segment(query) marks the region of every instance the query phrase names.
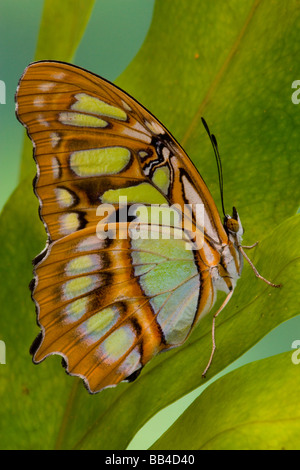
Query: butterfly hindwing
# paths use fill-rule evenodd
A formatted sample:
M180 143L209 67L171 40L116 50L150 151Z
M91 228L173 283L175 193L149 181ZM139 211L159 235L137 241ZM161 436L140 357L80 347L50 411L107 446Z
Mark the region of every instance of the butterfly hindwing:
M43 340L35 354L34 359L37 363L50 354L60 352L66 359L68 372L84 377L90 389L94 391L125 379L141 367L160 351L181 344L189 334L197 309L199 293L199 278L192 250L185 251L184 240L177 240L171 245L169 240L140 240L134 241L130 239L100 240L92 229L83 229L52 243L45 258L36 267L36 283L33 289L33 296L38 308L40 323L43 329Z

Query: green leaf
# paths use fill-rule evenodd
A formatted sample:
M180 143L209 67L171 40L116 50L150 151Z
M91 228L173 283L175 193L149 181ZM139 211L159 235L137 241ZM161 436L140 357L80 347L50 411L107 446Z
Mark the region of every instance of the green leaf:
M299 401L300 375L298 366L292 362L292 353L288 352L246 365L228 374L212 384L198 397L180 417L151 448L157 450L230 450L298 450L300 426ZM298 350L294 354L299 355Z
M282 289L273 289L256 278L249 266L245 266L243 275L229 304L218 318L216 331L217 349L208 379L222 370L280 323L298 314L299 294L299 232L300 218L294 215L299 205L299 182L295 176L298 165L298 130L300 125L299 111L291 101L291 84L300 73L299 64L295 61L300 13L296 1L291 0L288 4L231 0L228 4L218 0L211 2L163 0L156 3L152 25L144 45L132 63L117 82L158 116L184 146L207 182L215 199L219 201L216 165L210 143L200 121L201 114L205 117L212 131L217 135L223 163L225 190L225 203L237 206L246 232L245 243L260 242L250 255L261 274L273 281L283 283ZM44 247L46 235L37 215L37 202L32 193L31 178L24 170L23 180L2 213L0 224L1 287L0 296L1 311L0 336L7 346L7 364L0 367L1 424L0 439L2 448L37 448L124 449L144 423L158 411L203 383L201 375L209 357L211 346L211 312L195 330L186 344L154 359L144 370L136 382L105 390L96 396L89 395L80 380L67 376L59 365L60 357L51 357L37 367L32 364L27 350L39 330L35 323L34 307L27 287L32 275L31 259ZM278 377L284 372L278 369Z
M58 0L45 0L44 5L39 34L37 47L34 59L35 61L44 60L56 60L70 62L73 60L75 52L80 42L90 17L95 0L64 0L63 2ZM33 171L32 152L32 144L27 138L24 142L21 164L21 178L29 174L29 171Z
M5 341L7 349L7 364L0 368L0 392L4 404L0 411L1 422L7 424L1 438L3 448L93 448L116 449L125 448L138 429L157 411L202 383L201 373L207 361L211 344L210 334L211 318L207 317L195 331L189 342L180 348L156 358L147 366L138 380L132 384L121 384L117 388L105 390L96 396L90 396L79 381L66 375L59 364L60 359L56 357L49 358L39 366L34 366L29 359L28 348L39 329L34 325L34 311L27 287L32 275L29 259L42 249L44 236L42 227L32 224L37 207L29 186L22 184L4 210L0 231L1 263L0 271L1 279L6 279L6 289L1 291L1 305L5 306L1 320L1 339ZM218 319L217 332L218 349L210 372L211 376L222 369L245 351L273 327L298 313L297 303L299 280L298 239L300 218L295 216L278 227L263 243L264 260L269 267L272 278L279 278L285 284L281 290L273 290L255 278L250 268L245 273L229 306ZM38 428L45 427L45 433L41 443ZM273 253L281 254L281 249L285 256L278 256L278 262ZM16 227L15 220L23 222ZM11 416L18 416L16 420L11 420ZM262 260L257 260L258 267Z
M62 2L58 0L45 0L38 41L35 57L35 60L51 60L72 61L73 57L85 30L93 8L95 0L66 0Z
M284 219L294 214L299 207L300 193L299 178L294 177L299 171L298 148L298 131L300 123L299 107L291 102L292 83L300 74L300 65L297 59L300 9L297 0L286 3L247 0L242 2L235 0L226 3L221 0L199 2L195 0L187 2L164 0L156 3L153 20L148 37L132 64L118 79L117 84L135 96L165 124L185 149L196 165L218 203L220 199L216 167L211 146L201 122L201 116L204 116L211 130L217 137L223 163L225 208L228 213L233 205L237 207L243 224L246 229L245 241L251 244Z
M53 448L68 397L67 392L71 385L66 381L67 377L56 373L57 367L60 368L60 361L58 357L36 371L29 354L29 347L39 330L34 319L34 311L28 286L32 278L32 268L30 260L45 246L45 236L43 226L31 222L35 220L38 204L33 194L31 184L23 183L16 190L5 207L1 215L0 235L1 243L1 257L0 274L3 286L0 291L1 312L0 329L0 337L6 344L6 364L0 366L0 393L2 405L0 412L1 419L0 438L2 449L30 449ZM39 432L43 428L43 439Z
M139 379L134 384L121 386L109 392L111 397L116 392L116 399L101 417L97 417L90 425L89 432L79 444L79 448L90 449L95 448L112 449L125 448L130 439L146 421L158 411L203 383L201 375L209 356L211 345L211 317L207 316L199 326L189 340L180 348L155 358L144 370ZM229 306L218 319L217 334L218 349L208 377L212 376L246 351L265 334L281 322L298 314L298 307L294 300L298 295L299 277L299 260L295 260L298 256L294 237L289 238L285 243L286 228L291 232L299 232L300 218L295 217L280 227L264 242L266 261L272 267L275 252L266 248L281 242L286 249L291 243L294 247L291 258L283 259L272 268L281 273L281 280L285 283L281 291L273 290L255 278L250 268L245 278L240 283L239 289ZM72 435L72 422L67 434ZM293 273L297 273L295 279L290 281ZM103 429L112 431L107 433L102 432ZM122 389L121 396L117 394ZM114 432L118 428L118 433Z

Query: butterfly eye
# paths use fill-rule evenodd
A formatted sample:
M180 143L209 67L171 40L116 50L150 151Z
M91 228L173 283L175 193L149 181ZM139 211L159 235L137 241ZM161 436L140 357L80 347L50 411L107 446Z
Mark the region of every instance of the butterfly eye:
M233 218L228 218L226 221L226 226L228 230L229 231L235 233L239 232L240 226L238 222L238 221Z

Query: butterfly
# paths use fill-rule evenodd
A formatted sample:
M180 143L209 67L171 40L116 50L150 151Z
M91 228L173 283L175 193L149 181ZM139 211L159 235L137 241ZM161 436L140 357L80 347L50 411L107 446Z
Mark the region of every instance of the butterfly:
M29 64L20 80L16 94L16 116L25 127L33 143L37 174L34 181L34 191L39 200L39 213L48 235L46 247L34 260L34 278L31 284L32 297L36 305L37 319L41 332L31 349L34 363L39 363L51 354L61 354L67 373L81 377L90 393L95 393L124 381L134 381L148 361L160 352L179 346L185 342L200 319L213 309L218 290L227 292L226 299L213 317L212 330L212 350L204 375L210 366L215 350L215 319L230 299L241 273L244 257L250 263L256 274L271 285L277 287L260 276L247 256L241 244L243 229L236 209L222 221L214 201L205 183L189 158L170 132L148 111L132 97L108 81L79 67L57 61L41 61ZM219 163L217 141L203 120ZM202 207L202 223L197 215L197 207ZM201 243L195 243L198 234ZM182 225L183 213L187 214Z

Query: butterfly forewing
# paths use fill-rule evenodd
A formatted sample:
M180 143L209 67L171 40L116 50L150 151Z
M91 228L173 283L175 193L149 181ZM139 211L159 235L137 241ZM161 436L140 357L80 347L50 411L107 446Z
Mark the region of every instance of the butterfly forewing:
M212 198L201 177L180 146L162 124L131 97L107 81L78 67L56 62L37 62L28 67L20 81L16 97L18 118L25 125L34 145L34 156L38 169L34 187L40 202L40 213L49 237L47 248L36 260L35 277L32 293L37 309L38 321L42 329L42 342L35 350L34 359L37 363L50 354L60 354L65 358L67 371L84 379L90 391L95 392L133 376L155 355L162 350L182 344L199 318L211 308L216 297L211 267L219 267L221 247L229 242ZM196 250L187 250L184 236L180 239L132 237L130 220L120 222L108 213L102 214L101 209L108 204L121 212L120 199L125 197L129 208L135 204L169 206L176 204L182 208L187 204L204 204L203 246ZM101 239L96 235L101 220L109 225L112 220L118 228L114 237ZM230 280L224 280L218 269L224 289L230 288ZM161 236L165 228L158 221L155 228ZM144 230L148 230L148 218L143 223ZM196 225L192 208L190 216Z

